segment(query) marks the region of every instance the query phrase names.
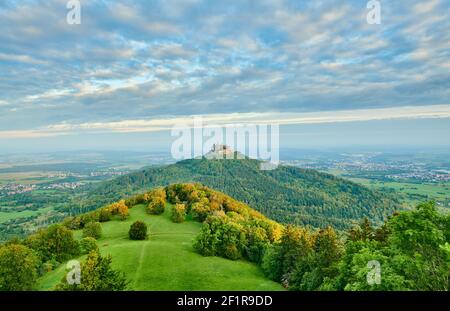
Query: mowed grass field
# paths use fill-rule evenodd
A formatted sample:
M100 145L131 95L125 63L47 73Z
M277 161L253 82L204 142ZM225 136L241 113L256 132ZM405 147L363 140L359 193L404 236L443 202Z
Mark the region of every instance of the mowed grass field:
M200 230L201 224L190 220L180 224L173 223L169 218L171 205L167 206L165 213L161 215L150 215L146 214L144 205L138 205L130 209L130 217L124 221L116 219L102 224L103 236L98 242L102 255L111 254L113 268L124 272L130 282L128 290L251 290L283 290L282 285L265 278L259 266L243 260L234 261L217 257L204 257L194 251L192 244L194 238ZM39 280L37 290L52 290L57 283L65 276L65 264L61 264L57 269L46 274ZM131 224L138 219L147 223L150 235L147 241L132 241L128 239L128 231ZM81 231L76 231L75 236L81 239ZM84 255L79 260L84 260Z

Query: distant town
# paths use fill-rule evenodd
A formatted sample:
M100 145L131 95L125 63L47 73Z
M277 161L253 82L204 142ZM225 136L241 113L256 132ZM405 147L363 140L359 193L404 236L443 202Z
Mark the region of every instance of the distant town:
M86 174L64 171L66 172L52 172L45 174L40 178L53 181L54 182L30 183L12 183L0 184L0 196L9 196L33 191L40 190L49 190L74 189L83 186L92 181L93 178L100 178L102 180L126 174L130 172L129 170L123 170L119 171L115 170L108 170L104 171L93 171ZM64 181L70 178L77 181Z
M340 170L347 173L356 172L378 172L385 173L383 178L397 180L411 179L419 181L432 182L443 182L450 181L450 171L444 170L429 170L420 165L414 164L395 165L389 164L368 163L346 162L330 161L330 163L305 163L301 161L284 161L284 164L292 165L303 168L313 169L326 171L331 170ZM391 173L394 171L399 171L396 173Z

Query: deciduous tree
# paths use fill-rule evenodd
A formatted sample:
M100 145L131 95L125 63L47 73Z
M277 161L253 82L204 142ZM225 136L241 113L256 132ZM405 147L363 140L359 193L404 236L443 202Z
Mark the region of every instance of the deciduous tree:
M39 260L35 253L29 248L23 245L15 244L11 244L0 247L0 291L12 291L31 290L36 281L38 275L37 270Z

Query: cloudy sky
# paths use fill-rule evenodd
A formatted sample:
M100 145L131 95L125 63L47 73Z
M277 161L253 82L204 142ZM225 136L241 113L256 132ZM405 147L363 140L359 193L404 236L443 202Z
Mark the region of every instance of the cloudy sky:
M68 25L66 0L22 1L1 0L0 7L0 148L7 149L29 146L44 148L126 148L144 141L150 146L170 139L169 129L174 125L189 121L192 115L202 115L205 121L220 124L240 122L281 123L285 145L294 146L301 143L328 144L390 143L450 145L450 0L415 1L411 0L381 1L381 25L367 24L367 0L313 1L287 0L229 1L172 0L162 1L135 1L81 0L81 25Z

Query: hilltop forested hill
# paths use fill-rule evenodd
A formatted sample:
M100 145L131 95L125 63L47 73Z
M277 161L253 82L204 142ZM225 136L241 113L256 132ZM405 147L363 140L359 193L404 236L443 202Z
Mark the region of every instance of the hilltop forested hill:
M83 195L73 206L76 208L80 206L86 211L129 195L149 189L156 186L164 186L172 183L187 182L198 182L219 190L247 204L271 218L280 222L321 227L332 225L336 228L343 229L347 228L354 222L367 217L375 223L379 223L388 215L400 208L398 200L360 185L346 180L312 170L308 170L285 166L279 166L276 170L264 171L259 169L260 161L248 159L240 160L219 160L193 159L179 162L168 166L148 168L112 180L91 186L87 195Z

